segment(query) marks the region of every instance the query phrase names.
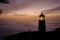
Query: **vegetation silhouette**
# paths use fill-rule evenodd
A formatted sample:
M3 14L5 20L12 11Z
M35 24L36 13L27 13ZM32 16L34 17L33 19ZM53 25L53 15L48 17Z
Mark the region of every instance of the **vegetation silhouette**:
M0 0L0 3L9 3L9 0Z
M55 38L53 39L58 38L60 38L60 33L59 35L60 31L60 28L55 29L54 31L48 32L44 32L32 31L29 30L28 32L19 33L11 36L9 36L3 39L4 40L38 40L50 38L50 39Z

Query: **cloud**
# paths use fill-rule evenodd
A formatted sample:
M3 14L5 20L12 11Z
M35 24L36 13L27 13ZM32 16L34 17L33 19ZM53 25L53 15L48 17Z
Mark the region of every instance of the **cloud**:
M57 1L57 0L52 0L51 2L50 0L9 0L10 2L9 4L0 4L1 6L0 6L0 9L3 9L3 13L5 14L5 13L13 13L14 11L16 14L19 12L20 14L22 11L26 13L27 11L33 12L34 10L38 12L40 12L46 9L50 9L50 8L53 8L57 6L59 6L59 0ZM18 12L15 12L15 11L18 11ZM57 3L56 3L57 2ZM20 12L19 12L20 11Z
M60 7L56 7L54 8L43 11L45 13L60 13Z

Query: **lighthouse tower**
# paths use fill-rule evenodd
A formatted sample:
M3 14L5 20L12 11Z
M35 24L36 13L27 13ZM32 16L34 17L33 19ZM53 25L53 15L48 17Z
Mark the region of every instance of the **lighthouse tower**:
M42 12L39 16L39 21L38 28L38 32L46 32L45 21L45 16Z

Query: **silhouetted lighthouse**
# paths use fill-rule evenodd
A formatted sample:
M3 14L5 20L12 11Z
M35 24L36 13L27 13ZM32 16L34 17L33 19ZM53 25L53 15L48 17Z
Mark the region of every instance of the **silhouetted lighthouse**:
M38 28L38 32L46 32L45 23L45 16L42 12L40 16L39 14L39 21Z

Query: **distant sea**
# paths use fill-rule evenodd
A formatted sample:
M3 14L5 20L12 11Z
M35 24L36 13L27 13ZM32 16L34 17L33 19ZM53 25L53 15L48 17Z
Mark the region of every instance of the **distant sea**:
M37 31L38 29L38 24L39 16L35 16L37 15L33 16L30 15L29 17L28 15L24 16L10 15L3 15L1 16L0 17L0 39L2 39L7 36L19 33L27 31L29 31L29 29L32 31ZM46 22L46 31L52 31L57 28L60 27L60 17L59 19L60 15L56 15L52 14L53 15L49 14L46 14L46 18L45 16Z

